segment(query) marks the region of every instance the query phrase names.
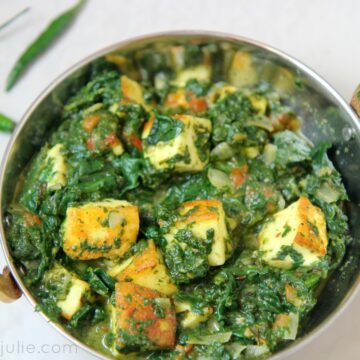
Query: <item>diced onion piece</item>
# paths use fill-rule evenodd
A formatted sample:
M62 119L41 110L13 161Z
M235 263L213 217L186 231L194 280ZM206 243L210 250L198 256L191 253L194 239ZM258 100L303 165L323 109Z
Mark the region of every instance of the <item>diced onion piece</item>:
M264 157L265 163L270 164L271 164L275 161L277 149L278 148L274 145L269 143L265 145L264 150Z
M277 331L277 329L281 331L281 333L280 337L285 340L295 340L297 334L299 322L299 315L296 313L289 313L287 314L278 314L273 325L273 329Z
M246 147L245 149L245 153L248 158L252 159L258 156L259 154L259 148L255 146L251 147Z
M282 337L286 340L295 340L297 335L299 323L299 315L294 313L290 313L289 316L290 317L290 321L288 326L285 330L284 337Z
M254 126L265 130L269 132L272 132L273 130L273 125L270 119L264 116L262 117L258 117L247 122L247 125Z
M121 143L118 144L112 148L113 153L117 156L120 156L124 151L124 149Z
M225 160L230 159L233 155L233 151L229 144L225 142L221 142L223 143L219 143L211 152L211 157L220 160Z
M211 345L215 342L220 343L227 343L230 339L232 335L232 332L222 332L224 333L219 333L207 335L202 335L190 337L188 338L187 343L191 344L206 345Z
M278 209L281 210L285 208L286 204L284 197L280 195L279 197L278 204Z
M231 355L232 359L238 359L240 355L247 347L248 346L237 342L233 342L235 343L232 343L225 345L225 347L228 353Z
M315 195L318 199L324 201L328 203L332 203L337 201L339 198L341 194L336 190L328 183L324 183L316 192Z
M246 321L245 317L239 314L235 317L234 322L235 324L239 325L243 325ZM251 259L250 261L247 262L250 263L251 263Z
M114 114L118 113L119 105L118 103L115 103L111 105L109 109L110 112Z
M231 187L232 185L230 178L229 179L228 175L221 171L216 169L209 169L208 172L208 178L211 184L215 187L219 189L226 187Z
M236 218L227 217L227 224L231 230L233 230L239 225L240 221L240 219Z
M245 351L246 357L247 358L254 358L259 357L268 353L269 353L269 349L267 345L248 345L246 348L246 353Z
M166 84L166 80L167 78L165 73L161 72L159 73L157 73L154 80L154 83L156 90L161 90L165 88Z
M207 325L207 329L208 327L209 331L219 331L220 327L220 325L218 321L214 318L212 318L208 321Z
M329 166L324 166L322 167L315 173L319 176L328 176L332 174L333 170L334 169Z

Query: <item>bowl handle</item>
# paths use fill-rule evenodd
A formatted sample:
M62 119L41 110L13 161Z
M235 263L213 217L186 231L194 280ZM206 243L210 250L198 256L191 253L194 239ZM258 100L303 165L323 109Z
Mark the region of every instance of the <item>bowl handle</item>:
M355 91L351 100L351 106L359 117L360 117L360 86L359 84Z
M9 303L14 301L21 297L22 293L12 276L10 269L6 266L3 270L3 272L0 276L0 302Z

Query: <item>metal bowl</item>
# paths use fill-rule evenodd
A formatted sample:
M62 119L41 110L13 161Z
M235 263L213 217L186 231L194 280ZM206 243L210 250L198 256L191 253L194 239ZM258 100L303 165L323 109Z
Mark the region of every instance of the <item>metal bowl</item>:
M333 144L331 157L337 168L341 173L351 201L346 204L351 234L354 240L348 247L345 259L340 267L332 273L300 337L289 346L273 355L271 359L282 359L301 349L306 344L327 327L342 311L349 304L360 284L360 206L360 130L359 121L355 114L337 92L325 81L302 63L287 55L266 45L237 36L219 33L205 32L169 32L136 38L118 43L93 54L71 68L51 84L30 107L19 124L9 144L2 163L0 182L1 223L0 227L3 249L11 272L21 290L34 307L37 302L24 284L9 250L7 239L7 228L5 212L15 193L17 180L31 157L43 144L47 133L57 125L62 105L70 95L82 85L90 64L93 60L115 51L126 52L154 45L160 46L179 41L203 41L220 42L231 47L244 49L251 53L253 60L256 64L258 76L269 82L280 92L292 93L298 100L297 111L302 119L302 131L314 144L325 139ZM44 318L71 341L101 359L107 359L107 356L87 346L68 333L58 324L52 322L43 314Z

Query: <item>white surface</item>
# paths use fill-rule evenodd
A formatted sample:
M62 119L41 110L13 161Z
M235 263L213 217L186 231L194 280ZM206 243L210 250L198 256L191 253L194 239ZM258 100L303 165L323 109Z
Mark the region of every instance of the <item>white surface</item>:
M137 35L165 30L184 29L198 29L224 31L252 38L269 44L294 56L315 70L326 79L348 100L360 79L360 65L359 26L360 0L317 0L307 1L285 0L133 0L89 0L76 22L52 48L36 62L10 93L3 92L6 77L11 67L22 50L46 25L49 20L72 4L73 0L54 1L36 0L0 0L0 23L29 4L32 10L0 34L0 111L16 119L20 118L31 103L48 84L71 65L91 53L114 42ZM70 359L89 360L95 358L79 349L63 347L68 342L31 309L26 300L22 299L10 305L0 304L0 359L10 360L47 359ZM336 360L348 360L359 359L360 341L360 295L330 328L298 354L291 356L289 360L317 359ZM0 155L1 157L8 141L8 136L0 135ZM4 266L4 259L0 253L0 267Z

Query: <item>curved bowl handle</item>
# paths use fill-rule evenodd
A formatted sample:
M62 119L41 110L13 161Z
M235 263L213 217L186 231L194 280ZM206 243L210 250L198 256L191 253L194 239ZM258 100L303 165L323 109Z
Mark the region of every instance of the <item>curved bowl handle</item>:
M360 86L359 84L355 91L351 100L351 106L359 117L360 117Z
M6 266L3 270L3 272L0 276L0 302L9 303L14 301L21 297L22 293L12 276L10 269Z

